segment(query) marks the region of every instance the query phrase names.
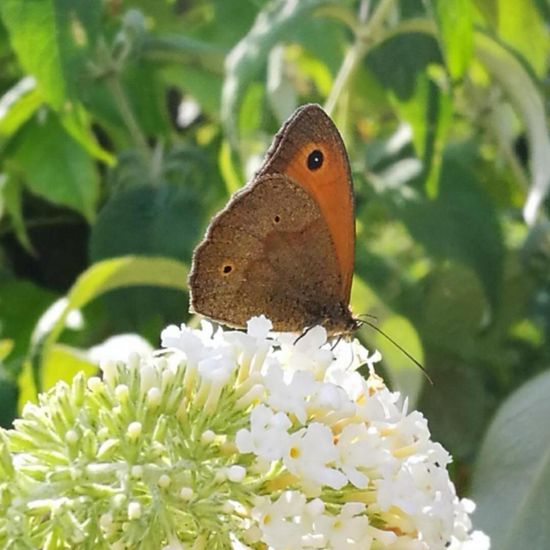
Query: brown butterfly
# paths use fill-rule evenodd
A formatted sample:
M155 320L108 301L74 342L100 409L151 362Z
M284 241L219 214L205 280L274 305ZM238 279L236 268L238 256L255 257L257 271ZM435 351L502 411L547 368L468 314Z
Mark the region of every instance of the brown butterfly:
M353 193L349 162L341 136L329 116L318 105L310 104L299 108L277 133L260 170L249 183L232 197L224 209L213 218L202 241L195 250L189 281L191 297L191 310L227 325L242 328L252 316L264 314L272 321L274 330L297 332L316 324L324 326L330 334L348 333L358 327L359 323L351 314L349 303L353 272L355 239Z

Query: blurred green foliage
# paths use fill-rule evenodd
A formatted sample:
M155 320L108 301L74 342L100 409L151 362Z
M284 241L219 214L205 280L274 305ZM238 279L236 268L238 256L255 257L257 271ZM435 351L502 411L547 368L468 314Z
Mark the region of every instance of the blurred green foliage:
M522 383L549 367L550 358L550 225L544 200L550 183L550 142L547 125L550 7L542 0L361 0L134 0L1 0L0 5L0 423L7 427L17 414L18 402L79 366L95 369L87 350L115 333L137 332L157 345L159 332L166 324L187 321L186 268L212 214L254 173L275 131L297 106L308 101L323 104L345 136L354 175L357 225L356 274L351 304L355 312L375 315L379 326L422 361L436 384L430 387L415 366L372 329L362 328L357 337L384 351L387 378L428 416L432 432L455 456L455 477L460 491L468 491L482 438L497 407ZM66 323L72 309L81 309L83 323ZM501 436L504 449L515 442L501 429L490 442ZM483 501L491 502L488 484L479 483ZM529 407L529 392L523 392L523 407ZM550 453L548 439L540 452ZM550 481L549 463L542 470Z

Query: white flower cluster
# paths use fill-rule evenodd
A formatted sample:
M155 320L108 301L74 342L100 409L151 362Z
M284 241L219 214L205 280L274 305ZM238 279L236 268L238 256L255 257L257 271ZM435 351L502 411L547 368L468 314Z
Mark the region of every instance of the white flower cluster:
M458 498L446 470L451 458L440 444L431 441L427 423L421 413L408 411L399 394L390 392L374 373L373 364L381 358L377 352L370 356L358 343L340 342L333 350L327 346L325 329L316 326L296 341L296 336L270 334L271 324L264 318L254 318L249 324L247 333L214 331L208 322L199 331L169 326L162 334L162 346L184 353L188 369L195 370L203 381L205 411L216 409L227 384L237 387L238 407L250 411L248 424L235 433L235 442L241 461L234 465L245 485L247 476L264 478L258 492L250 498L251 513L243 512L244 542L253 546L262 542L273 549L326 549L457 550L487 550L490 542L482 532L473 531L469 515L475 507L471 501ZM369 365L370 376L366 381L356 370L363 364Z
M342 341L331 350L324 329L316 326L297 340L295 335L270 333L271 323L262 317L250 321L247 332L215 330L206 321L200 330L173 326L162 331L163 350L122 361L110 359L102 362L103 378L77 375L70 385L62 382L40 396L38 404L27 404L12 430L0 430L0 548L85 548L120 550L139 548L172 550L247 549L488 550L489 539L471 528L472 501L458 499L446 469L451 458L440 445L431 441L425 418L418 412L409 412L398 394L390 392L373 370L381 355L369 353L356 342ZM371 374L366 381L357 370L363 364Z

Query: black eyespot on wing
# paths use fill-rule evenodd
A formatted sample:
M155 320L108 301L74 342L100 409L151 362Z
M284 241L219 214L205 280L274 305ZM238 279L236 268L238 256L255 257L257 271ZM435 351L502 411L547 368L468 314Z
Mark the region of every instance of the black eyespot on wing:
M230 274L233 270L233 265L229 263L226 263L222 265L221 270L222 275L226 276Z
M274 223L278 224L281 220L280 216L279 215L275 215L273 219Z
M322 165L324 160L324 156L321 150L316 149L309 154L307 160L307 166L309 170L314 171L319 169Z

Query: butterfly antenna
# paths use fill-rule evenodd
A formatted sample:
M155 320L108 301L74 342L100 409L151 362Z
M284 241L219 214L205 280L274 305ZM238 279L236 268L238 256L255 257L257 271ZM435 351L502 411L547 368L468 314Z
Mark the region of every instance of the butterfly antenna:
M363 324L364 324L370 327L380 334L385 338L403 353L407 357L420 368L426 378L432 386L434 385L433 381L427 372L424 366L413 356L405 349L399 344L391 337L381 329L369 321L362 319L358 320Z
M376 321L379 319L375 316L375 315L367 313L361 313L363 314L359 314L358 317L365 317L373 319Z

